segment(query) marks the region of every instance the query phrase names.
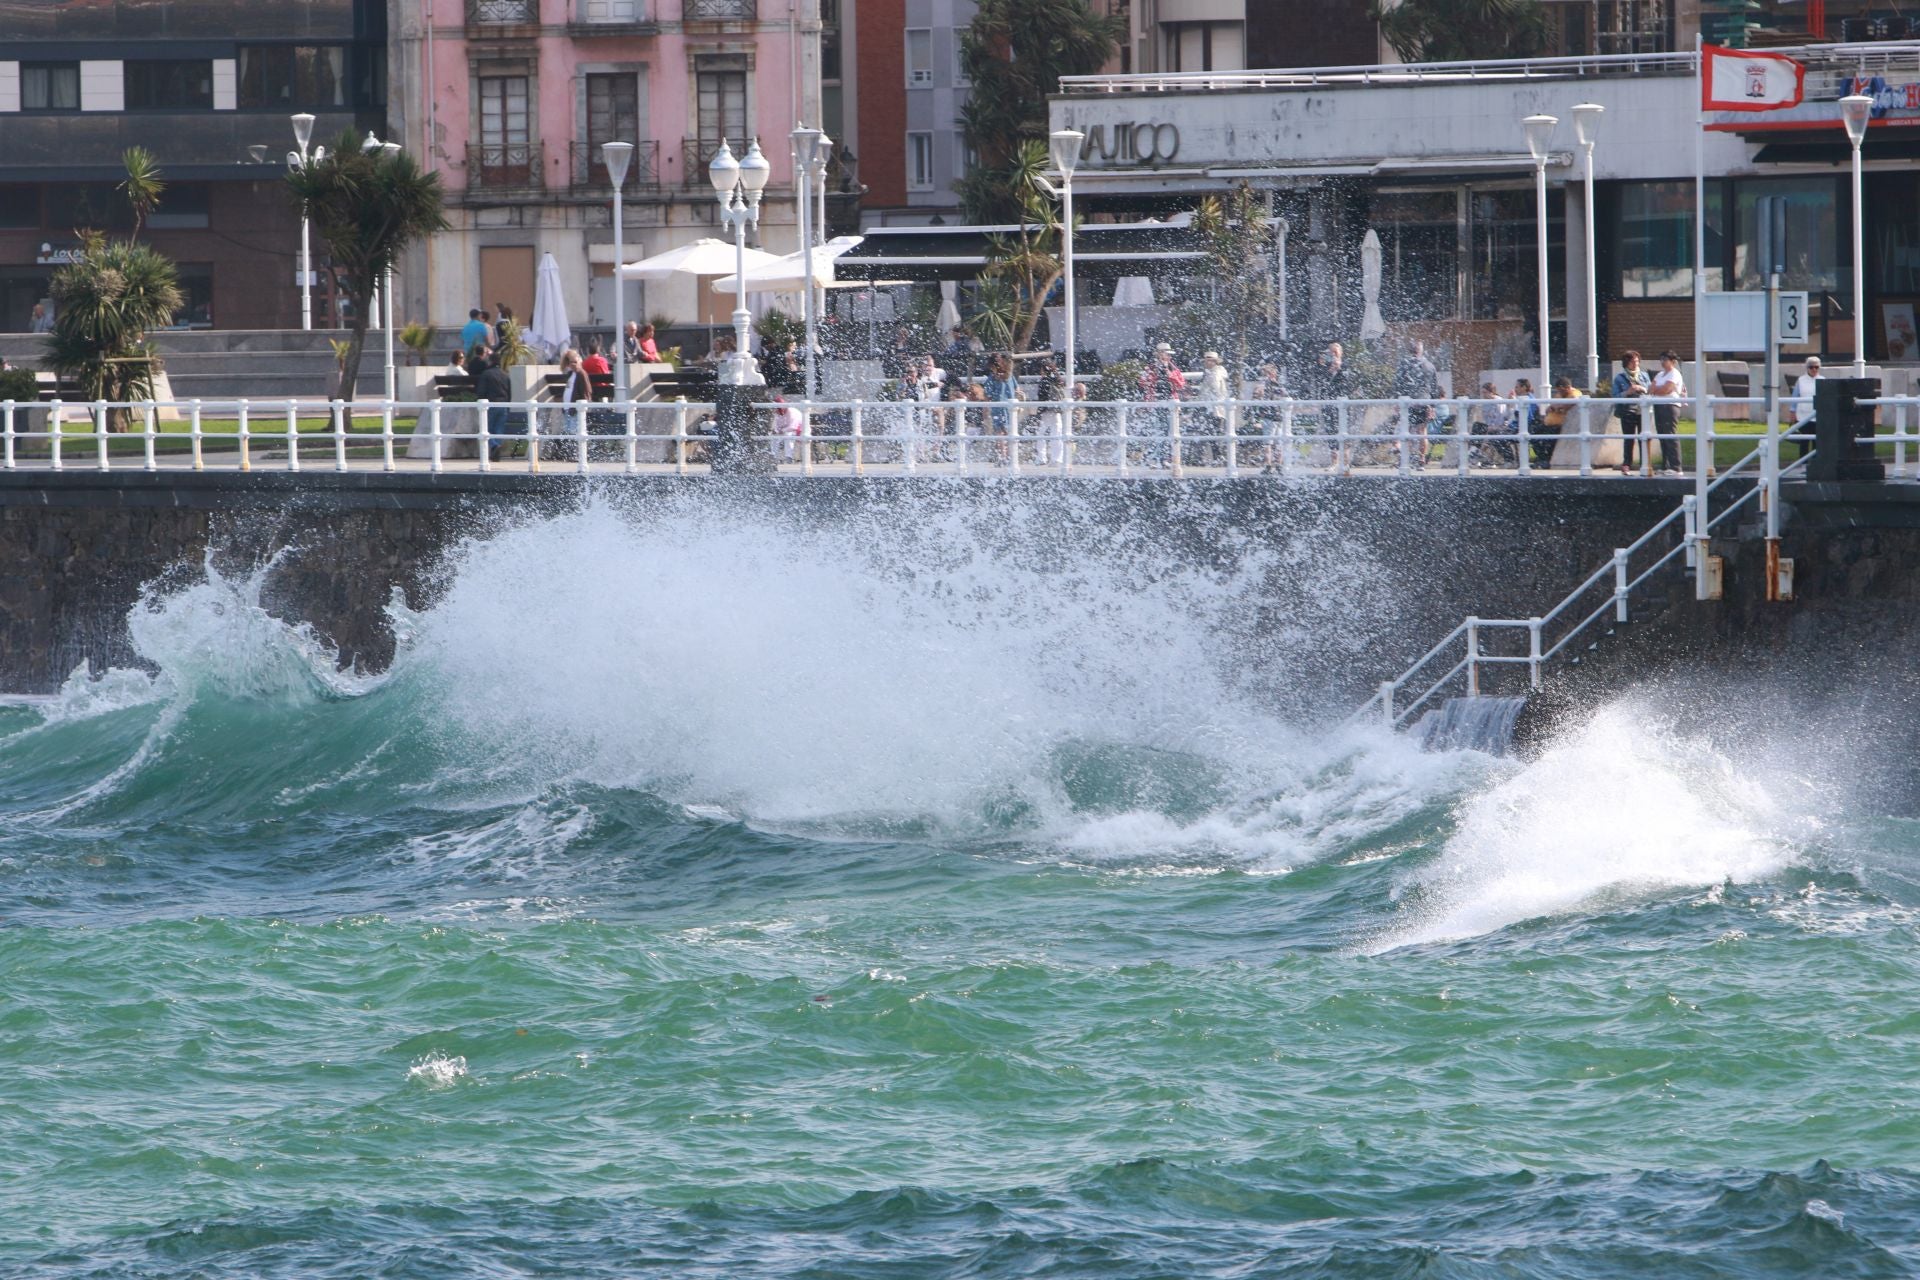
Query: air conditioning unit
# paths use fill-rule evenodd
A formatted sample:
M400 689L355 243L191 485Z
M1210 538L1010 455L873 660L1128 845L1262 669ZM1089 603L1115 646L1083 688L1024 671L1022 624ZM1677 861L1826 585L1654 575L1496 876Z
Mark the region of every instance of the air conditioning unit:
M933 81L933 73L928 69L917 69L909 71L909 85L931 85Z

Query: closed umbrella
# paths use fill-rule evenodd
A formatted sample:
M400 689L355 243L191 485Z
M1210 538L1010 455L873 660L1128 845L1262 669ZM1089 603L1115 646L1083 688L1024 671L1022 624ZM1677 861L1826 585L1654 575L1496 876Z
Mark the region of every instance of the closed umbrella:
M1153 306L1156 300L1150 279L1143 276L1128 276L1119 278L1116 284L1112 305L1116 307L1146 307Z
M958 281L947 280L940 283L940 291L942 300L937 319L937 332L944 337L960 326L961 318L957 303Z
M529 343L539 351L544 361L551 362L570 344L571 336L558 264L551 252L544 254L538 269L533 317L525 335Z
M1363 241L1361 252L1364 312L1359 335L1364 340L1383 337L1387 331L1379 306L1383 268L1381 243L1376 231L1369 228Z

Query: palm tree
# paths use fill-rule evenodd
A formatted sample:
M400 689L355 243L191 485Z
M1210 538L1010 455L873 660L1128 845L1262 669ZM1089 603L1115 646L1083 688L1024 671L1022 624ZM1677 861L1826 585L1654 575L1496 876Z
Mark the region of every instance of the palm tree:
M1017 229L1013 234L988 236L988 263L981 275L975 326L984 342L1013 351L1028 350L1047 298L1065 270L1059 252L1059 235L1044 177L1050 159L1045 144L1037 140L1026 140L1015 150L1008 169L1017 211Z
M90 400L124 401L150 399L157 360L145 339L147 331L168 324L184 302L173 263L155 250L133 241L109 241L98 231L85 231L79 259L55 272L50 288L57 310L45 361L50 368L81 385ZM129 410L110 411L109 430L124 430Z
M1545 6L1535 0L1406 0L1390 5L1381 0L1372 6L1368 16L1379 24L1381 35L1403 60L1410 63L1535 56L1550 48L1552 22Z
M351 399L365 345L374 291L406 247L417 238L447 229L439 177L422 172L406 152L364 151L360 137L348 129L321 160L289 171L288 182L293 201L307 212L341 275L352 307L348 348L341 365L337 395Z
M974 223L995 224L1015 221L1021 210L1016 161L1025 142L1044 142L1048 131L1047 96L1058 91L1060 76L1097 73L1126 35L1126 19L1095 13L1086 0L979 0L975 16L962 38L962 61L973 88L960 116L963 134L976 159L958 187L965 215Z
M144 148L135 146L122 153L126 176L118 188L126 197L132 209L134 219L133 236L137 238L147 219L158 205L165 188L157 163L151 153Z

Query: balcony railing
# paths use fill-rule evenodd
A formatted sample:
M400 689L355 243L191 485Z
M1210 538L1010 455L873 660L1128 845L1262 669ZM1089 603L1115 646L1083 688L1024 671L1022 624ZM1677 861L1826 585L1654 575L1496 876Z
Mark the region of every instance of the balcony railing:
M493 191L535 190L543 186L541 166L541 149L539 144L517 144L495 145L478 144L467 147L467 185L469 190L483 189Z
M466 24L470 28L537 26L539 22L538 0L466 0Z
M683 0L683 17L687 20L708 21L752 20L757 16L756 0Z
M571 184L576 192L606 193L611 185L600 145L583 142L571 143ZM657 141L644 141L636 144L622 189L627 194L658 189L660 183L659 160L659 145Z
M720 140L683 139L681 185L688 189L706 188L708 184L708 165L720 148ZM739 140L733 139L734 146L739 146Z

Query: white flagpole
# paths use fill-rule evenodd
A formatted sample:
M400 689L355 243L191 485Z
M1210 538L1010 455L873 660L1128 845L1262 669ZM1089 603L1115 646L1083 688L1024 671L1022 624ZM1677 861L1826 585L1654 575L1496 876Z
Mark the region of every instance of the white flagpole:
M1696 599L1707 597L1709 494L1709 479L1713 474L1713 412L1708 397L1704 325L1706 286L1705 171L1706 97L1707 74L1703 38L1696 32L1696 63L1698 86L1696 136L1696 218L1694 296L1695 361L1694 368L1697 383L1694 387L1696 428L1695 513L1697 540L1695 567Z

